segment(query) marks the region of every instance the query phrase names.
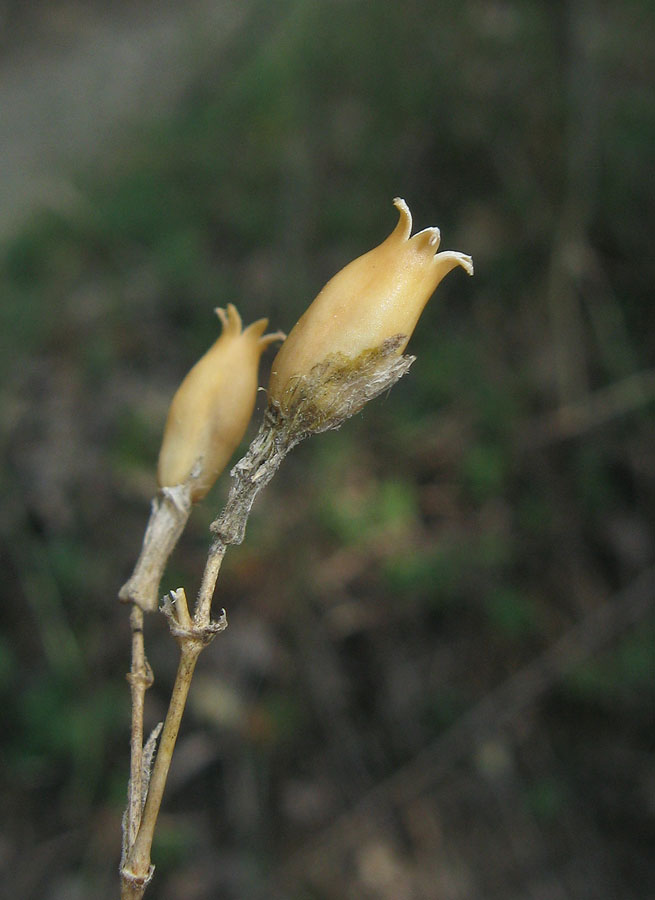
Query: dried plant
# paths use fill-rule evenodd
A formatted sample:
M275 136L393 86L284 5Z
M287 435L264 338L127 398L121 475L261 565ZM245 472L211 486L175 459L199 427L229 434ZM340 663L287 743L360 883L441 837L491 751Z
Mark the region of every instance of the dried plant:
M124 814L120 896L125 900L142 898L155 869L151 861L152 842L173 752L199 653L228 625L224 610L213 620L211 607L220 568L227 546L243 542L248 517L257 494L271 479L290 450L308 436L338 427L370 400L391 388L409 369L415 358L402 354L424 307L442 278L458 264L473 275L471 258L455 252L436 253L441 238L437 228L428 228L411 237L411 215L403 199L394 201L400 215L398 225L382 244L350 263L328 282L283 343L273 363L263 423L245 455L232 469L233 482L225 508L211 525L213 537L193 615L183 587L169 592L160 606L181 652L166 719L144 741L143 720L145 694L153 679L144 648L144 614L157 610L160 582L169 557L186 524L193 504L207 493L243 437L254 408L259 360L264 349L284 334L263 334L268 322L263 318L244 330L234 305L217 312L223 324L222 335L186 377L171 403L157 469L160 490L155 500L135 571L118 595L131 605L132 661L129 677L132 699L131 759L127 809Z

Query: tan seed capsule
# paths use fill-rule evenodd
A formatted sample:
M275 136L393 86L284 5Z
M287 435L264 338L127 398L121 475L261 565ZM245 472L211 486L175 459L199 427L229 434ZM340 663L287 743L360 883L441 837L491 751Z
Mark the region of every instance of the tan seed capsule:
M220 337L188 373L173 398L168 415L158 462L158 481L160 487L172 487L192 479L191 498L194 502L204 497L226 465L242 439L253 412L257 392L259 360L263 350L273 342L285 338L281 333L263 335L269 320L261 318L242 331L242 321L234 305L228 304L227 309L216 309L223 327Z
M327 360L338 360L341 367L344 361L354 361L393 342L393 353L401 356L423 309L439 283L457 265L473 275L473 264L470 256L455 251L437 252L440 241L440 230L434 226L411 236L412 216L404 200L397 198L393 202L401 215L396 228L380 245L347 265L328 282L294 327L273 361L269 386L269 399L284 412L297 394L298 383ZM325 366L327 372L334 373L334 366Z

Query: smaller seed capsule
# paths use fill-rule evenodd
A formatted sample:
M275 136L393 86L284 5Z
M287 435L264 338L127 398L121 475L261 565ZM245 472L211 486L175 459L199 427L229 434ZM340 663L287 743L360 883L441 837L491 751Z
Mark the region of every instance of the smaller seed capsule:
M178 389L170 406L158 462L158 482L160 487L171 487L191 480L191 500L196 503L206 495L240 443L253 413L258 385L259 356L272 342L285 339L283 333L263 334L269 322L264 317L242 330L242 320L234 305L228 304L226 310L217 307L216 312L223 326L221 335L207 352L192 368Z

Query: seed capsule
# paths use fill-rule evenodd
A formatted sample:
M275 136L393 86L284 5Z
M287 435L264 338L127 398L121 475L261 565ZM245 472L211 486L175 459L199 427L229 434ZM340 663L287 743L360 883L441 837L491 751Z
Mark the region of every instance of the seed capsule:
M158 462L158 481L160 487L171 487L191 480L191 498L195 503L206 495L241 441L253 413L258 383L258 371L260 356L266 347L285 336L281 333L263 334L269 321L263 317L242 331L242 321L234 305L228 304L226 310L219 308L215 311L222 322L222 333L215 343L188 373L173 398L168 415Z
M439 228L430 227L410 237L413 218L404 200L396 197L394 204L399 212L399 222L391 234L377 247L347 265L329 281L293 328L273 362L268 392L270 401L285 413L298 395L298 386L314 369L313 381L316 376L316 366L323 365L333 379L334 365L325 365L326 361L337 360L342 369L344 361L352 366L359 357L369 359L371 354L393 345L393 354L402 355L421 313L440 281L456 266L462 266L469 274L473 274L473 264L470 256L455 251L437 252L440 241Z

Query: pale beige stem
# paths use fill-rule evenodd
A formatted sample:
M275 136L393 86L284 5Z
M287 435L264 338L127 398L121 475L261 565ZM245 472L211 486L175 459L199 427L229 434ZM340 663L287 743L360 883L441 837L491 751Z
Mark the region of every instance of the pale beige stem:
M147 880L136 879L130 880L121 870L121 892L120 896L121 900L142 900L145 890L147 884Z
M130 778L128 792L128 805L124 839L127 850L133 845L140 824L143 794L143 715L146 690L153 684L153 674L144 652L144 614L140 607L134 604L131 612L130 621L132 632L132 662L130 671L127 676L131 689L132 708Z
M130 671L126 677L130 684L132 707L131 735L130 774L128 789L128 803L123 822L123 847L121 861L121 900L141 900L147 881L131 877L126 868L129 854L134 844L140 825L144 791L143 776L143 715L146 690L150 687L153 681L153 674L144 652L144 612L135 602L132 607L130 622L132 633L132 658Z
M227 624L224 611L218 621L211 622L211 605L218 576L227 545L242 543L251 506L259 492L271 479L290 450L311 434L338 427L367 401L390 387L406 372L413 361L413 357L396 357L397 343L392 340L351 367L342 371L330 363L333 381L337 373L350 392L343 396L337 392L328 411L307 413L306 397L298 396L290 417L275 406L269 406L259 432L246 454L232 470L233 484L224 511L210 526L215 536L208 555L193 619L189 613L185 592L181 587L164 600L163 611L168 616L171 632L181 646L181 657L156 759L149 782L142 765L137 776L133 759L130 809L139 786L141 795L147 788L147 795L136 837L127 847L121 868L122 900L141 900L153 872L150 856L153 837L173 752L197 659L202 650ZM156 609L156 595L163 566L188 517L190 490L183 495L181 503L174 502L171 491L166 489L158 506L154 504L141 558L133 576L121 592L122 599L131 600L143 610ZM143 759L142 704L135 714L137 738L133 738L133 754ZM315 378L325 377L325 365L318 365ZM166 542L163 551L156 548L156 536ZM188 484L177 487L190 489Z
M193 479L174 487L162 488L152 502L150 519L146 530L140 555L132 575L119 592L119 597L122 601L136 603L146 612L156 611L159 601L159 587L166 564L188 520L191 509L191 487Z
M139 830L124 867L124 884L128 879L132 884L141 883L144 890L151 873L150 855L155 826L161 804L172 757L194 669L203 646L200 641L188 641L182 647L181 655L171 699L150 781L146 802L141 819ZM128 893L127 897L137 896Z
M201 651L227 624L224 616L217 622L208 622L206 626L197 626L190 616L184 589L173 591L165 602L163 610L169 620L169 626L181 649L181 655L169 705L153 769L147 787L147 795L135 841L128 849L125 861L121 868L122 886L122 900L140 900L152 875L153 869L150 859L153 836L164 792L172 757L194 670Z
M197 627L202 627L209 624L211 611L211 605L219 572L227 546L219 538L214 540L210 548L196 604L194 616L194 622Z
M145 693L154 679L144 651L144 613L156 610L158 606L159 587L166 564L188 520L191 508L191 480L172 488L163 488L152 502L151 512L140 555L132 575L118 593L121 601L133 603L130 618L132 634L132 659L130 671L127 676L131 689L132 710L131 731L130 778L128 788L128 802L123 821L123 848L121 861L122 897L126 900L138 900L142 896L150 876L146 870L145 875L134 873L129 864L140 828L145 795L148 789L149 762L156 740L156 733L150 737L148 759L144 761L144 741L143 724Z

